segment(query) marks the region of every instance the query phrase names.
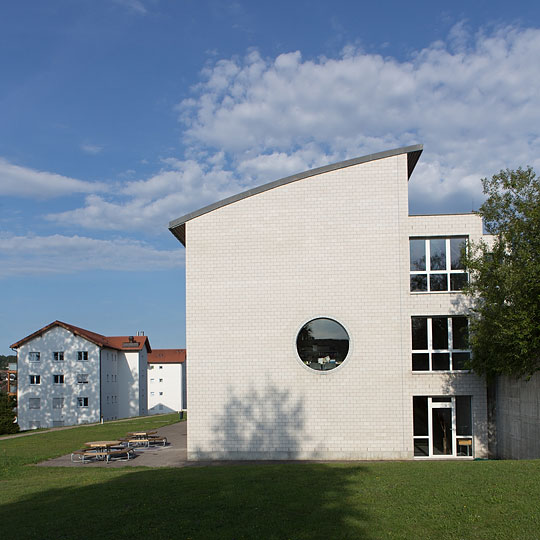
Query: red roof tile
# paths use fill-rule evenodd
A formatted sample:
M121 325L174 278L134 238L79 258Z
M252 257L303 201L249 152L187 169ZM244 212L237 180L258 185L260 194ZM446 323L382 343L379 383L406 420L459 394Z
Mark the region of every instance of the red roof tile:
M186 349L155 349L148 354L148 363L164 364L167 363L184 363L186 359Z
M84 329L57 320L11 345L9 348L16 349L25 343L33 339L42 335L55 326L59 326L101 347L105 347L118 350L131 351L140 351L145 345L149 354L152 350L147 336L117 336L109 337ZM134 340L130 342L130 337Z

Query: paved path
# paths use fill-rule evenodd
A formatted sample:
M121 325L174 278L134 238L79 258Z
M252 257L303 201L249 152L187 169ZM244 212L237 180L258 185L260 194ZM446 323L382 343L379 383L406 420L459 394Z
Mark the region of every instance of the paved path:
M258 465L284 463L292 463L292 461L234 461L230 460L224 461L187 461L187 421L162 427L158 429L158 435L167 437L168 443L166 447L160 446L145 448L136 448L136 458L126 461L113 461L109 463L102 461L89 462L84 464L79 462L73 463L69 454L37 464L43 467L104 467L108 468L127 467L194 467L242 465ZM319 461L300 461L304 463L316 463Z
M158 429L158 435L167 437L168 443L166 447L160 446L145 448L136 448L136 457L127 461L112 461L108 463L102 461L98 461L86 463L72 463L70 455L63 456L42 462L37 466L54 467L105 467L110 468L130 466L161 467L183 467L193 465L197 465L197 463L187 461L187 422L180 422L175 424L169 425Z

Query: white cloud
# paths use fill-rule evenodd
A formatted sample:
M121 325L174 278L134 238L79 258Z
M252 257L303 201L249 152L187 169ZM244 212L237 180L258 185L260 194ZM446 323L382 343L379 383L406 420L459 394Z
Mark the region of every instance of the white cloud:
M147 13L147 9L141 0L113 0L115 3L125 7L139 14L144 15Z
M93 155L99 154L103 149L103 147L101 146L90 144L81 144L80 146L81 150L82 150L86 153Z
M100 182L90 182L76 179L49 172L39 171L29 168L15 165L0 157L0 195L17 196L35 198L48 198L55 197L77 193L93 193L103 191L107 189L105 184Z
M471 36L461 24L450 32L448 44L437 42L404 61L347 48L339 58L302 59L300 52L283 54L273 59L264 59L255 51L242 59L220 60L204 71L204 81L195 88L193 97L179 105L187 145L209 149L214 148L226 153L232 163L232 168L246 178L258 179L257 171L266 164L279 161L275 178L284 173L298 172L292 168L304 162L304 168L418 142L425 143L422 183L427 183L423 196L437 205L445 197L478 195L477 183L463 179L489 175L505 167L514 167L520 164L540 165L540 98L537 91L540 81L540 72L537 67L540 56L540 30L509 27ZM278 167L288 162L292 167Z
M185 213L238 192L243 189L229 172L220 167L204 166L192 160L184 161L172 159L166 161L168 167L147 180L131 181L124 184L121 193L127 200L114 200L95 195L87 196L85 207L46 216L50 220L69 225L75 224L83 227L107 230L142 230L156 232L164 232L170 220L174 219Z
M184 262L184 251L179 249L169 250L161 250L143 242L127 239L104 240L78 236L64 236L59 234L50 236L0 236L0 254L2 261L0 268L0 278L22 274L69 273L92 270L109 270L132 271L168 269L182 266Z
M257 185L321 165L415 143L424 143L425 151L410 182L411 211L468 211L482 200L480 178L497 172L503 168L529 164L540 168L540 82L540 29L508 27L472 35L460 24L451 31L447 43L437 42L402 61L347 47L338 58L303 59L299 51L264 59L254 50L242 58L216 60L202 71L201 82L193 90L193 96L177 106L184 129L185 159L165 159L163 169L149 179L126 182L116 196L89 195L83 208L49 216L50 220L92 228L164 231L168 221L212 202Z

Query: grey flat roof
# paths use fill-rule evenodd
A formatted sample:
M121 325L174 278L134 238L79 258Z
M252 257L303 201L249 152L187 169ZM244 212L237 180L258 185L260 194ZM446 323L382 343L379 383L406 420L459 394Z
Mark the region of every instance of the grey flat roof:
M174 220L169 223L169 229L174 236L185 246L185 223L195 218L217 209L249 197L293 182L324 173L356 165L403 154L407 154L408 162L408 177L409 179L423 150L423 145L420 144L389 150L347 160L313 169L264 184L214 203L192 212Z

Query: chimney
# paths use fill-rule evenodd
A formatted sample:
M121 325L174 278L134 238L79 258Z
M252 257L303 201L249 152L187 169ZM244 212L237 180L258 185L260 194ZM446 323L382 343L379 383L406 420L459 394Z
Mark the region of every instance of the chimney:
M134 342L134 336L129 336L129 342L132 343Z
M145 331L138 331L137 334L137 336L143 336L145 335L144 332Z

